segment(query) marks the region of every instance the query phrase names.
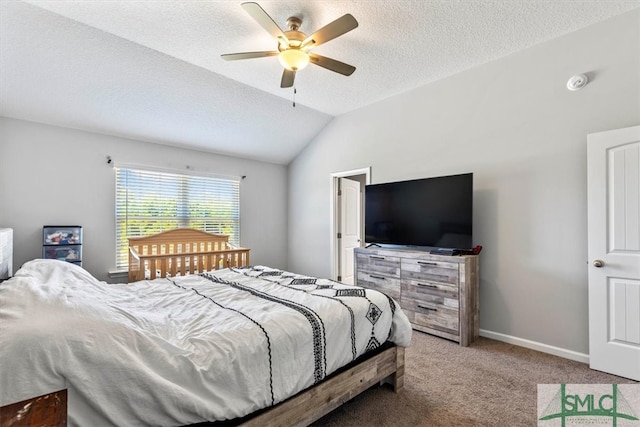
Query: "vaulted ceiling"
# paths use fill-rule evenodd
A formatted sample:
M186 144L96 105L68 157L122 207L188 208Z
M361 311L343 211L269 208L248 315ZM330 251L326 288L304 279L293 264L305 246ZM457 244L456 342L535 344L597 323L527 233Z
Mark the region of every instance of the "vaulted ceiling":
M290 15L302 18L301 31L309 34L349 12L358 20L359 27L316 48L315 52L357 67L349 78L312 64L296 74L295 90L279 88L282 69L276 57L227 62L219 56L225 53L276 49L276 41L244 11L239 0L111 1L77 0L1 0L0 5L0 116L4 116L287 165L332 119L337 116L543 42L639 7L640 0L388 0L261 1L257 2L283 30Z

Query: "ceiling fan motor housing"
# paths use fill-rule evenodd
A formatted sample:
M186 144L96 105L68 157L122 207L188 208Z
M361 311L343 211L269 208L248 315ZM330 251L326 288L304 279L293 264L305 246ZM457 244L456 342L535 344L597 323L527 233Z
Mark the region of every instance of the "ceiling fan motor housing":
M301 20L296 17L291 17L286 21L289 26L290 30L283 32L289 41L288 45L284 45L284 47L282 43L279 43L279 50L281 51L285 49L292 48L300 48L303 41L307 38L306 34L298 30Z
M297 31L300 27L302 23L301 19L295 16L292 16L287 19L287 27L291 30Z

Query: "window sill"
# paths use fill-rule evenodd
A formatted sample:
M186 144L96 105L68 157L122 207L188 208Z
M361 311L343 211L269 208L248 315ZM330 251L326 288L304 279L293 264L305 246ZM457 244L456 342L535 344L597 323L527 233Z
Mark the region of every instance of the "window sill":
M113 270L108 272L108 276L111 282L114 283L127 283L128 279L128 270Z

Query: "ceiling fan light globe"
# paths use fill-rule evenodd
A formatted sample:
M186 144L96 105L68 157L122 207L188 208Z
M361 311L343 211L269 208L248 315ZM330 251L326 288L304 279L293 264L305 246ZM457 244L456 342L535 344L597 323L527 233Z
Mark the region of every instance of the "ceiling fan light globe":
M301 50L297 49L288 49L280 52L278 56L279 60L283 67L291 71L298 71L306 67L310 60L309 55L305 52Z

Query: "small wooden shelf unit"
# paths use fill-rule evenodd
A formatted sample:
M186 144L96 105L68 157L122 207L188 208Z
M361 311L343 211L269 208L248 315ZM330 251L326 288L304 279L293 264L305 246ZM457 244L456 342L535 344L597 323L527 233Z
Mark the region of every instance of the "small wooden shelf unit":
M355 248L356 285L378 290L397 300L411 322L413 329L432 334L458 342L461 346L466 346L476 340L479 334L479 255L451 256L436 255L423 251L382 248Z

